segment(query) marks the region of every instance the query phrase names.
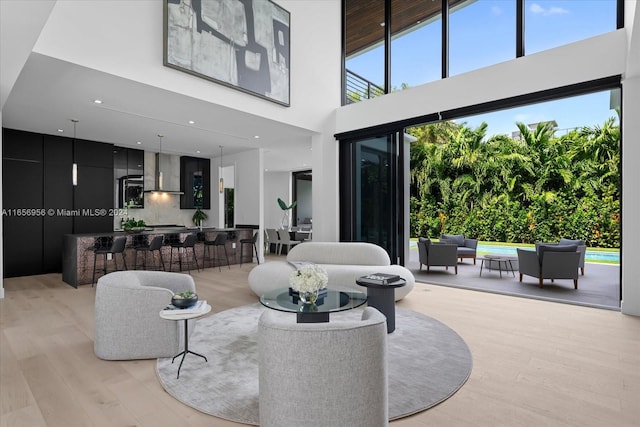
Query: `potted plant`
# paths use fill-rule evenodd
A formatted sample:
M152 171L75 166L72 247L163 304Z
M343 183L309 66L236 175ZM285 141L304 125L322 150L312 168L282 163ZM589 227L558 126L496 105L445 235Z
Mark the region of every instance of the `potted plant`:
M197 207L192 217L192 220L195 225L201 228L202 228L202 222L208 218L207 214L203 212L200 208L201 207Z
M282 199L278 198L277 200L278 204L280 207L284 212L283 217L281 221L281 229L288 229L289 227L289 211L295 207L297 203L296 201L292 201L291 205L287 205Z
M136 233L142 231L144 231L146 227L146 223L142 220L136 220L132 218L132 219L127 220L123 225L124 230L127 232L132 233Z

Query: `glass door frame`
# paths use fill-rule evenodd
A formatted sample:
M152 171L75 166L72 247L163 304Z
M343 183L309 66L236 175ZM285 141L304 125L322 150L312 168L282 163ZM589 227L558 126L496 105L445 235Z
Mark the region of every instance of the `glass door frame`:
M408 196L408 186L405 179L408 163L405 159L408 155L402 136L403 131L374 135L364 135L340 140L339 144L340 204L340 241L369 241L383 247L388 253L392 264L404 265L407 261L408 245L408 228L405 220L406 212L405 201ZM388 170L386 175L388 187L386 206L380 208L388 213L388 218L383 218L385 226L374 230L379 236L387 234L386 244L381 241L363 240L360 230L362 215L367 215L362 210L359 175L364 152L361 148L364 141L386 139L386 150L382 152L386 157Z

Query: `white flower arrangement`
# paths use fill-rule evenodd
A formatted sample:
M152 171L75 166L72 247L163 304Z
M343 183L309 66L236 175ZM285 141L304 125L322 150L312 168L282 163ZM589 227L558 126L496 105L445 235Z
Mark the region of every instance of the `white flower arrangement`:
M313 264L308 264L301 267L291 274L289 281L291 288L299 292L314 292L325 287L328 282L328 277L326 271L320 266Z

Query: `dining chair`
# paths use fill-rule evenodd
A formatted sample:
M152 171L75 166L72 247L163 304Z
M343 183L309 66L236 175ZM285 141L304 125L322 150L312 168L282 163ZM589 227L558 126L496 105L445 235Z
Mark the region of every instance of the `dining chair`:
M278 238L279 236L280 245L279 249L278 254L281 255L282 249L282 247L286 245L287 247L287 254L293 245L294 246L303 242L296 240L292 240L289 231L287 230L279 229L281 230L277 230Z
M268 252L271 253L271 245L275 245L275 251L274 253L278 254L280 250L280 246L281 244L277 230L272 228L267 228L266 231L267 235L268 247Z

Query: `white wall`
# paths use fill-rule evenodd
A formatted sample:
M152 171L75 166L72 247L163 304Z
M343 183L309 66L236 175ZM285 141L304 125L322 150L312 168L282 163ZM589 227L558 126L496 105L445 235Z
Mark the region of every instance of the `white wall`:
M312 199L313 207L313 240L331 242L339 240L339 190L338 151L338 142L333 138L333 133L328 130L333 128L333 117L326 122L325 132L312 136L313 160L313 177L314 183Z
M252 150L233 155L224 157L224 165L234 164L236 172L235 177L234 198L235 206L234 208L236 224L246 224L259 225L261 221L260 214L260 199L259 184L261 179L260 158L260 154L259 150Z
M4 105L8 96L32 50L56 2L55 0L24 1L5 1L0 1L0 51L3 55L0 59L0 110ZM24 15L29 19L15 19Z

